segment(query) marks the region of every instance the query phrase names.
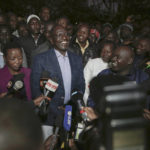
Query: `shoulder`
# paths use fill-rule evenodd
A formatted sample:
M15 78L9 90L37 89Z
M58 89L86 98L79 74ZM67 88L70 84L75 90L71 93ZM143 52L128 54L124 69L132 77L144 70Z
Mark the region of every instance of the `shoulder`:
M105 75L112 73L110 69L105 69L101 71L98 75L98 76Z
M26 75L30 76L31 72L31 69L29 68L22 67L21 69L21 73L22 72Z

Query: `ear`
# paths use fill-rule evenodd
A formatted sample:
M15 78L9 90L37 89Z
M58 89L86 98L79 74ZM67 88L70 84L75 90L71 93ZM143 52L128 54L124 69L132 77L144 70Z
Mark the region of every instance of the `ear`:
M128 62L128 63L130 66L133 62L133 58L130 58Z
M54 44L54 41L52 37L50 35L49 40L52 45Z

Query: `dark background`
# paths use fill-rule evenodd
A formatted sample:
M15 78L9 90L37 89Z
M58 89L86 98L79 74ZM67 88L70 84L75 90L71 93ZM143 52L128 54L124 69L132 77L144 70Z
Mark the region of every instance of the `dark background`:
M1 11L6 12L12 11L16 13L17 15L22 16L26 16L30 14L30 13L34 13L38 14L41 6L45 5L50 7L51 11L51 17L54 18L60 15L61 14L68 16L71 21L71 22L75 22L79 20L92 22L96 20L114 22L114 20L119 23L124 21L123 20L127 17L125 16L132 14L136 15L137 19L145 18L149 18L150 10L150 1L148 0L0 0L0 7Z

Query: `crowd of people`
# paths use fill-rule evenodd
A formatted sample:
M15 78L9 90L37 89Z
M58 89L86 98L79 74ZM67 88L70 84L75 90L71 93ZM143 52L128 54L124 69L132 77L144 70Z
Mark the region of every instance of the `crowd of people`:
M125 81L133 81L137 84L143 86L147 94L145 110L143 107L145 119L150 119L149 79L150 71L150 20L144 19L137 31L136 25L136 21L134 21L133 16L128 16L124 22L118 26L114 26L108 22L104 22L96 21L92 23L82 21L75 24L72 24L67 16L61 15L57 18L51 20L51 11L47 6L43 6L38 14L31 14L26 17L20 17L13 13L0 13L0 96L3 100L0 105L0 112L1 112L0 123L1 129L0 134L5 138L5 130L7 125L12 123L7 122L8 118L15 122L21 119L26 120L27 114L33 118L35 117L28 112L25 116L25 112L29 111L14 100L14 106L12 103L14 97L29 105L34 109L40 106L44 99L49 100L47 117L42 123L44 132L49 133L46 137L45 147L43 149L47 150L53 141L55 144L60 141L54 142L53 139L54 129L57 118L59 116L64 112L66 106L70 101L72 91L75 89L83 94L83 110L87 113L88 121L96 125L91 129L91 134L95 135L94 141L87 135L82 136L82 142L74 144L74 141L69 141L70 149L82 149L91 150L93 147L98 148L95 142L102 139L101 134L96 134L102 131L100 121L102 116L99 109L103 107L102 104L100 98L103 90L102 88L107 84L121 84ZM38 145L39 150L43 147L41 135L42 130L30 119L22 123L29 127L28 121L29 121L33 122L33 127L38 127L34 129L29 128L29 137L33 129L33 138L38 141L33 140L32 144L28 148L29 139L27 140L28 135L21 137L20 133L21 129L16 130L11 128L19 128L16 123L16 126L8 127L12 133L6 133L9 136L14 136L11 134L18 134L15 140L20 137L20 144L13 145L14 150L16 150L15 145L18 149L22 149L21 144L27 149L36 150ZM44 71L48 72L48 78L54 81L58 84L58 87L54 93L54 96L49 98L41 89L40 84L41 76ZM22 108L18 110L18 114L14 111L15 116L6 118L1 116L6 113L4 109L6 107L6 112L12 111L15 105ZM21 85L16 83L19 79L24 85L19 89L16 88ZM6 104L3 101L8 98L13 99ZM7 150L12 145L8 143L8 147L2 149ZM91 145L87 147L88 141L91 141ZM35 134L36 129L40 131ZM64 148L56 146L57 149ZM26 141L26 145L21 139ZM20 118L19 114L24 116ZM11 108L12 104L12 110L7 110ZM23 130L26 128L23 125ZM1 106L3 103L5 107Z

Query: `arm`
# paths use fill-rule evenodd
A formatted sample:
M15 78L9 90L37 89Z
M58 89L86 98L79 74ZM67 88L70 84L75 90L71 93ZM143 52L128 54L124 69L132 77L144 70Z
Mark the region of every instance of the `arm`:
M42 70L42 66L41 62L42 64L41 60L42 61L39 56L36 56L33 60L32 66L31 69L32 70L31 73L31 85L32 97L35 98L41 95L40 86L40 78Z
M85 91L83 99L84 99L85 105L87 102L87 101L89 94L89 83L92 78L92 70L91 61L89 60L84 69L84 73L85 83Z

